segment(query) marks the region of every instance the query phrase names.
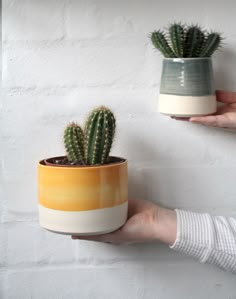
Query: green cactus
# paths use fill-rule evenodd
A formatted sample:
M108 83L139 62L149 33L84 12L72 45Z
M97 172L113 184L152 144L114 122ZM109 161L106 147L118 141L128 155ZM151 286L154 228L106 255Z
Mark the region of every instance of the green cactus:
M159 30L160 31L154 31L151 35L150 37L153 44L155 48L156 48L166 57L176 57L175 53L174 53L169 45L164 32Z
M210 33L203 30L197 25L192 25L188 26L181 23L173 23L168 28L167 32L161 30L155 31L151 33L150 38L153 44L164 56L168 58L180 57L209 57L221 46L222 42L222 38L221 34L214 32ZM169 38L166 37L169 36Z
M185 32L185 30L184 26L180 23L175 23L169 26L169 34L172 45L173 50L177 58L178 57L183 57L184 53Z
M85 163L89 165L99 164L103 164L108 162L109 154L112 144L115 132L115 127L116 123L115 118L112 112L107 108L102 106L92 111L87 120L84 133L85 135Z
M74 122L72 122L65 128L64 133L64 144L67 152L67 156L69 161L75 163L82 163L83 165L84 157L84 135L82 130L80 126L79 126Z
M201 30L199 26L195 25L194 26L190 26L186 31L185 43L184 56L185 57L196 57L200 56L205 39L205 35L203 31Z
M206 39L201 52L200 55L202 57L210 57L214 52L216 50L221 46L222 38L220 34L219 33L211 32L213 33L209 33Z

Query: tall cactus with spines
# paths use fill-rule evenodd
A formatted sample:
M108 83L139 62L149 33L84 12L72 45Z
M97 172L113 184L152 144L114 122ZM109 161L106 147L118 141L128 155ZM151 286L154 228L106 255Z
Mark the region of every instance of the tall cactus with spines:
M108 163L109 153L112 145L115 132L116 123L115 118L112 112L108 108L101 106L91 112L86 122L85 129L85 163L89 165L100 164Z
M70 162L77 163L83 163L84 161L84 136L82 128L74 122L72 122L65 128L64 133L64 143L66 150L67 153L67 157Z
M184 49L185 35L185 31L184 26L180 23L173 23L175 24L171 24L169 28L169 34L170 40L172 44L172 47L176 57L183 57L184 55Z
M216 50L220 47L222 40L222 38L220 34L215 32L211 32L213 33L209 33L203 46L202 50L200 54L201 57L210 57L213 53Z
M156 48L167 58L173 58L177 57L181 58L204 57L209 57L221 46L222 42L222 38L221 34L213 32L211 33L205 31L201 29L199 25L192 25L188 26L181 23L173 23L168 28L167 32L160 30L152 32L150 36L152 42L155 48Z
M166 37L165 33L162 31L158 30L153 32L150 37L153 44L155 48L156 48L166 57L176 57L175 53L173 51L169 45L167 40Z
M185 42L184 57L198 57L200 54L202 50L203 45L205 40L205 35L204 33L199 26L195 25L196 26L190 26L186 31Z

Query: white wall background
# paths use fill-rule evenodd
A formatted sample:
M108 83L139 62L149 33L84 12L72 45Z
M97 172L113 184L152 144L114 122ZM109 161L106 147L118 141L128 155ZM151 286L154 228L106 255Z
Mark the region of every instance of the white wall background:
M189 258L171 251L167 246L156 244L147 244L127 246L115 246L83 241L72 241L69 237L49 233L38 226L37 214L36 164L39 159L63 154L62 134L64 126L71 120L83 121L84 115L95 105L104 104L112 108L117 115L118 131L112 154L129 158L130 196L146 198L172 208L176 207L225 215L236 215L236 135L229 132L176 121L157 113L158 94L162 59L149 42L148 33L173 21L199 22L203 26L224 32L226 37L224 49L213 57L217 88L236 90L236 52L235 1L194 1L110 0L3 0L3 77L1 126L1 192L0 215L1 219L0 234L0 298L7 299L90 299L124 299L159 298L163 299L236 298L235 276L224 272L210 265L201 265Z

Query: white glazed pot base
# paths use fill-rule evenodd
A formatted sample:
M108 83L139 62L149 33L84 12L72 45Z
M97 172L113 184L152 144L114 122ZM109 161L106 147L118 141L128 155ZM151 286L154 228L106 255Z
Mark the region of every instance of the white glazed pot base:
M167 115L181 117L186 117L206 115L211 114L216 112L217 105L216 102L216 95L204 96L183 96L164 94L159 94L159 112Z
M39 204L39 221L41 226L46 229L54 232L63 234L84 235L96 235L111 232L121 227L127 220L128 202L123 203L123 204L109 208L98 209L94 210L82 211L63 211L51 209L45 207Z

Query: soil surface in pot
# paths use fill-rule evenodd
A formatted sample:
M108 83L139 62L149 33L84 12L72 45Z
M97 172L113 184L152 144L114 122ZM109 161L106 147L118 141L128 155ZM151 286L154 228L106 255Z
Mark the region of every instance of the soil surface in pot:
M43 160L43 161L39 162L44 165L55 166L62 166L69 167L67 166L76 167L87 167L91 166L92 167L97 166L110 165L108 164L120 163L125 161L125 159L118 157L110 156L108 162L104 164L86 165L82 163L76 163L69 161L67 157L65 156L61 156L59 157L55 157Z

